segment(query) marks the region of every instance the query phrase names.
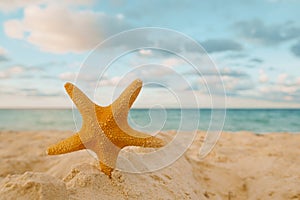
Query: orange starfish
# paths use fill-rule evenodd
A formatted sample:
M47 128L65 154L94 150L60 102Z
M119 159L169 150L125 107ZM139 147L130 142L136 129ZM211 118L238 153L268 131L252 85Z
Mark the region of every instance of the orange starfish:
M84 149L90 149L96 153L100 163L101 171L110 177L112 171L115 167L118 155L121 149L127 146L136 146L158 148L156 147L161 147L165 144L161 139L138 131L131 128L128 123L127 120L129 110L136 99L142 87L142 80L137 79L128 86L122 93L119 98L114 101L111 105L103 107L95 104L78 88L74 85L70 83L65 83L65 89L77 107L82 117L83 121L81 130L74 135L49 147L47 151L48 155L54 155L67 153Z

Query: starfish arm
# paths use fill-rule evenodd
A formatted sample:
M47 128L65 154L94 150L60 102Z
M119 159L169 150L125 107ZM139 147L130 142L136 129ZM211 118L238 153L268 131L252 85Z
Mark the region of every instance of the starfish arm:
M127 111L131 108L133 104L140 92L142 87L142 81L139 79L137 79L131 83L121 94L118 99L116 99L112 105L113 108L116 109L121 109L125 111Z
M100 168L102 172L108 176L110 177L108 178L111 178L111 174L114 169L114 168L111 167L107 165L103 162L99 161Z
M68 94L78 109L82 116L83 117L90 114L92 109L94 109L96 105L77 87L71 83L69 82L68 81L65 85L65 89Z
M47 153L49 155L55 155L67 153L80 150L85 149L85 147L81 141L79 134L76 134L66 139L61 141L56 144L52 145L49 148L48 146Z
M162 139L152 136L149 135L135 130L131 130L130 133L130 135L127 134L129 138L127 139L128 141L128 145L126 146L139 146L144 147L157 148L162 147L166 144L165 143Z
M96 147L92 149L97 155L99 161L100 167L102 172L111 178L111 174L114 169L115 168L118 155L121 149L118 147L109 142L101 146L101 145L94 146ZM99 144L98 141L97 143Z

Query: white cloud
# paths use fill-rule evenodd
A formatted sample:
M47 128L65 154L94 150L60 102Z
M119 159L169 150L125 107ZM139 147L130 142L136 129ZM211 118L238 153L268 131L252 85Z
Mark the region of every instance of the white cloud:
M10 20L4 23L4 30L5 34L12 38L19 39L23 39L24 37L24 27L22 23L20 22L22 21L16 20Z
M74 81L76 79L77 75L77 73L73 72L65 72L58 75L59 79L69 81Z
M288 101L292 101L294 98L290 96L286 96L285 95L284 100Z
M124 15L119 13L119 14L116 15L117 18L121 20L124 19Z
M93 0L1 0L0 3L0 10L7 13L13 11L24 8L25 7L33 5L38 5L53 4L68 5L78 6L81 5L91 5L93 2Z
M246 79L244 78L232 76L224 75L226 76L222 76L223 81L226 91L230 93L235 93L235 94L239 91L253 89L253 83L251 79L247 78Z
M0 71L0 78L7 78L7 75L2 71Z
M259 72L259 82L262 83L267 83L269 80L269 78L263 69L262 68Z
M140 54L145 56L152 55L152 51L148 49L141 49L139 52Z
M10 68L9 67L8 72L11 74L19 74L23 72L24 71L23 67L19 66L15 66Z
M6 55L7 54L7 50L5 48L1 47L0 48L0 55Z
M219 71L214 70L213 68L209 68L205 70L202 70L201 78L197 78L196 83L193 83L193 88L197 90L199 90L205 93L209 92L213 94L223 94L225 88L225 90L228 95L241 95L241 96L254 90L255 86L251 78L246 72L238 70L233 69L228 67L224 67L224 68L219 69ZM208 88L205 87L207 86ZM209 89L210 91L207 90Z
M162 65L170 67L174 67L180 65L184 63L184 62L185 61L180 58L166 58L168 59L164 59L162 62Z
M23 67L19 66L12 66L14 67L10 67L1 71L0 72L0 78L4 79L5 78L9 78L13 76L21 74L23 71L24 73L24 71Z
M288 95L292 95L299 90L299 87L298 87L294 85L289 86L285 85L281 85L277 84L278 85L272 85L260 87L259 90L261 93L262 97L267 98L269 97L272 98L274 97L278 99L276 100L282 100L279 98L283 98L283 96Z
M80 74L76 72L71 72L67 71L69 72L64 72L58 75L58 77L60 80L69 81L73 81L77 80L85 82L96 82L98 79L98 77L97 77L93 74L80 73Z
M296 79L284 73L278 76L277 82L270 84L264 85L259 88L259 92L260 97L266 99L270 99L280 101L290 101L294 100L295 101L299 100L300 96L300 88L299 79L300 78Z
M122 17L120 15L112 16L107 15L104 13L96 12L88 10L77 10L66 8L68 7L54 5L50 4L44 8L35 5L26 7L24 10L24 18L20 20L15 19L6 21L4 24L5 33L10 37L19 39L23 39L32 44L38 46L41 50L54 53L61 53L74 52L76 53L91 49L104 39L129 27Z
M104 77L100 80L99 85L100 86L117 86L122 79L122 77L116 76L117 77L113 77L110 79Z
M296 84L298 84L300 87L300 76L298 79L297 77Z
M0 62L9 61L10 60L7 55L8 51L7 53L7 50L0 46Z
M277 83L278 82L280 84L284 84L285 83L288 76L287 74L283 73L284 74L280 74L278 77Z
M6 12L8 12L16 10L32 4L35 4L39 2L38 0L25 0L27 1L21 0L3 0L1 1L0 2L0 10Z
M299 88L298 87L293 85L291 86L282 85L278 87L277 91L279 91L283 93L292 94L296 92Z

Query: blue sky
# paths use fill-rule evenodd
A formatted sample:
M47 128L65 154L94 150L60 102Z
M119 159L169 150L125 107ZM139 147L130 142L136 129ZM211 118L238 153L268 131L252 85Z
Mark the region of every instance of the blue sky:
M228 107L289 107L300 108L300 21L300 2L295 0L256 0L252 1L236 0L222 1L218 0L206 1L134 1L128 2L120 0L107 1L77 0L73 1L69 0L56 1L44 0L40 1L34 0L26 1L16 0L12 2L6 1L0 1L0 21L2 29L0 29L0 107L5 108L28 107L71 107L71 102L65 94L63 86L66 81L74 82L81 65L95 46L114 34L134 28L149 27L158 27L170 29L180 32L194 39L206 50L220 72L226 90ZM122 57L112 65L101 82L96 89L95 100L101 104L108 104L113 98L112 89L121 81L125 74L131 71L135 66L146 65L138 71L130 72L122 88L133 78L140 78L144 80L162 82L171 87L177 84L176 93L190 95L192 91L180 86L172 74L172 70L186 78L194 91L199 105L194 104L186 99L184 107L210 107L210 98L218 99L221 95L217 93L208 94L203 87L203 80L212 87L216 87L215 79L216 74L211 72L208 65L203 65L203 76L199 77L194 74L190 76L192 68L176 56L152 50L141 50ZM174 96L166 93L162 87L153 85L144 89L135 107L149 107L159 104L169 107L178 107ZM94 91L98 77L91 74L83 75L86 85L80 85L82 89ZM133 43L137 40L147 40L145 35L127 39ZM152 63L167 65L172 69L154 67ZM169 41L173 46L180 45L177 41ZM97 66L94 70L100 70Z

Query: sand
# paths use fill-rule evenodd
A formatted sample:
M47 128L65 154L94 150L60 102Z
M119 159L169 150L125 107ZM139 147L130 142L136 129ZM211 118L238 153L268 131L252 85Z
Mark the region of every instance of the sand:
M170 166L155 172L140 174L133 174L115 170L110 179L97 169L97 162L86 150L57 156L48 156L45 152L47 146L71 135L71 132L61 131L25 131L21 132L9 131L1 131L0 136L0 199L7 199L232 199L300 199L300 134L278 133L263 135L257 135L248 132L228 133L223 133L215 148L204 160L200 160L197 155L203 136L203 131L199 133L191 148L178 160ZM173 134L172 131L166 134Z

